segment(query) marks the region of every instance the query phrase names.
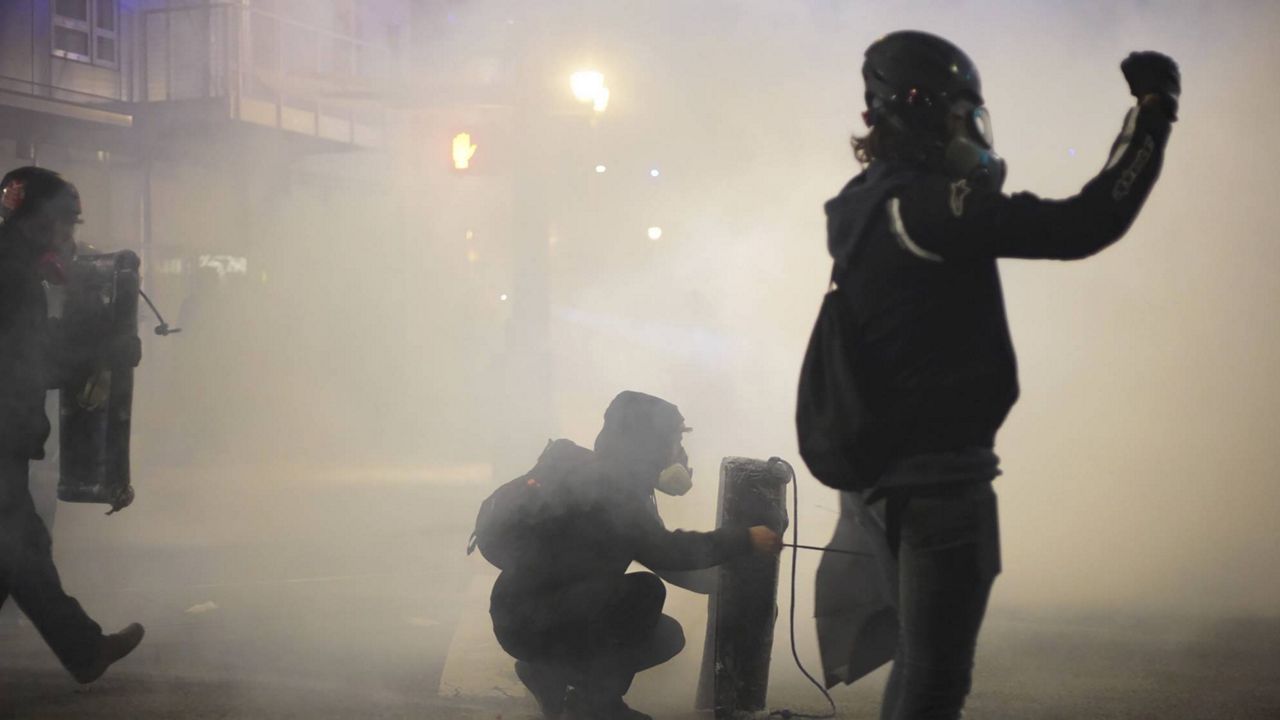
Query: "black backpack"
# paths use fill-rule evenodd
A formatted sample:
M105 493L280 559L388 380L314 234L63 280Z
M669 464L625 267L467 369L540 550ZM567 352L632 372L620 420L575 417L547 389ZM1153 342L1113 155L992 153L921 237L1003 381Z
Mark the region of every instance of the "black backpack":
M590 459L594 453L566 439L549 441L531 471L501 485L482 503L467 548L468 556L478 549L486 560L503 571L512 568L524 552L537 542L543 525L559 517L562 494L558 492L572 470Z
M825 296L812 332L800 373L796 411L799 452L813 476L826 485L835 489L860 491L872 488L887 466L891 451L892 432L859 380L862 362L858 325L849 299L836 285L833 272L832 287Z

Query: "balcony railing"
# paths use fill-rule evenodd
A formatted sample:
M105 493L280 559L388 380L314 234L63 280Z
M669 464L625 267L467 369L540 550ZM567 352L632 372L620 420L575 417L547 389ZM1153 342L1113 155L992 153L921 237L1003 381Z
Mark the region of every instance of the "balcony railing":
M0 75L0 105L19 108L41 113L50 113L67 117L131 128L133 119L127 104L115 97L108 97L68 88L39 83L30 80Z
M231 118L344 143L376 145L382 122L376 97L379 90L393 75L395 61L389 48L239 4L213 3L204 5L153 10L143 13L142 77L140 102L165 103L214 99L226 100Z

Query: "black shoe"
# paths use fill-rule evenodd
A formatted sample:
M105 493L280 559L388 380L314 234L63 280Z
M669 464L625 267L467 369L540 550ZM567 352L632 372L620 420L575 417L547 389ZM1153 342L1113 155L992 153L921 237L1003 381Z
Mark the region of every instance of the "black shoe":
M144 626L134 623L117 633L101 638L93 658L86 667L70 671L76 681L82 684L92 683L103 675L110 665L123 658L135 649L144 637Z
M543 715L548 720L559 720L564 712L568 685L563 674L548 666L520 661L516 661L515 666L516 675L529 690L536 700Z
M607 714L603 716L609 720L654 720L652 716L632 708L627 705L619 698L616 703L611 706Z
M576 689L569 691L566 701L564 720L653 720L652 716L631 708L620 697L604 698L590 698Z

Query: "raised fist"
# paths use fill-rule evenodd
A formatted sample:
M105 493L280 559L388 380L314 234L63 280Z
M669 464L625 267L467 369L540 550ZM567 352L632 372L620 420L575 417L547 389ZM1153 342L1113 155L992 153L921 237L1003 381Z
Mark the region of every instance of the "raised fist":
M1152 95L1159 97L1163 103L1170 120L1176 120L1177 110L1180 93L1180 72L1176 62L1167 56L1154 51L1132 52L1121 64L1121 69L1133 95L1141 101Z

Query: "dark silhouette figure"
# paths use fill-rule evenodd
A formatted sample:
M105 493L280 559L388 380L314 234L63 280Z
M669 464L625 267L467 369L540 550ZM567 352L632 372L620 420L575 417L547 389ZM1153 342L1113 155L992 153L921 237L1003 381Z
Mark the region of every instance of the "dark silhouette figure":
M848 320L841 326L852 347L853 386L861 396L860 411L847 424L878 440L855 449L858 467L875 469L855 481L823 478L826 483L859 490L846 493L838 539L845 548L862 532L882 535L865 546L883 549L880 564L834 555L824 559L818 582L819 615L832 614L821 635L828 682L851 681L893 657L893 671L884 696L882 720L955 720L969 691L977 637L1000 560L995 494L990 483L999 473L994 437L1019 394L1016 367L996 261L999 257L1080 260L1120 240L1134 220L1158 176L1180 93L1178 66L1158 53L1134 53L1120 65L1138 104L1130 110L1104 169L1071 199L1045 201L1029 193L1003 194L1004 162L995 153L976 66L957 46L927 33L904 31L885 36L866 50L864 68L869 134L854 139L855 154L867 167L826 205L834 287L831 294ZM896 633L885 634L885 618L896 619ZM842 620L833 618L842 606L851 608Z
M71 184L52 171L29 167L11 171L0 182L0 329L0 605L11 595L68 671L82 684L98 679L112 663L130 653L142 639L143 627L135 623L117 634L105 636L76 600L65 593L53 562L50 535L36 511L28 485L29 461L44 458L44 445L52 427L45 412L46 390L57 385L69 367L86 359L49 321L43 282L62 283L66 264L74 254L74 229L80 214L79 195Z
M491 596L491 613L498 642L517 660L516 673L530 689L548 718L564 717L576 720L641 720L649 716L627 707L623 699L636 673L669 660L683 648L685 640L679 623L662 612L667 591L661 578L649 572L626 573L633 560L655 570L693 570L711 567L750 552L777 553L781 539L766 527L724 527L712 532L669 531L662 525L653 491L671 485L672 468L683 466L684 419L673 404L641 393L623 392L610 405L592 454L557 482L552 519L528 540L525 553L499 576Z

